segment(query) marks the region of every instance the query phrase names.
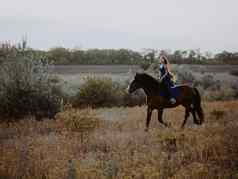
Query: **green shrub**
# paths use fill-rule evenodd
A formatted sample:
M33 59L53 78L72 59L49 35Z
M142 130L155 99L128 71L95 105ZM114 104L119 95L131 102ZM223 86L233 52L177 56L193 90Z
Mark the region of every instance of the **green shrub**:
M42 57L36 54L32 54L28 56L24 56L24 55L4 61L0 68L0 116L2 119L11 118L15 119L23 117L27 115L34 115L38 119L45 117L53 118L56 113L60 111L62 102L61 97L61 92L59 87L51 74L49 70L49 65L46 60Z
M130 94L126 91L127 85L127 83L121 83L113 81L111 78L103 77L105 78L93 77L87 77L85 81L80 87L79 91L76 95L73 100L73 106L76 107L102 107L123 106L132 106L144 104L145 100L145 98L144 94L140 91L135 92L134 94Z
M86 83L82 84L77 95L76 96L74 102L74 106L85 106L98 107L107 106L118 105L123 102L119 100L122 99L122 91L119 84L115 82L113 82L110 78L106 78L88 77L85 82Z

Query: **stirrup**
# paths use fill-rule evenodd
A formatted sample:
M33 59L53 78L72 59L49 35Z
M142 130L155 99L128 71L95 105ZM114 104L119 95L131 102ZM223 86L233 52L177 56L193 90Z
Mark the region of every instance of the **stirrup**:
M176 103L176 99L174 98L170 98L170 100L169 100L171 104L175 104Z

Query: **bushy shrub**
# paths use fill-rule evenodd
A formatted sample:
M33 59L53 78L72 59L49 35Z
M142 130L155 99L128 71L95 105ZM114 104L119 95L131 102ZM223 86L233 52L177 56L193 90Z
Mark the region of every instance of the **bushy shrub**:
M64 125L63 126L67 128L67 130L73 131L76 132L87 132L93 130L97 127L99 123L99 119L96 115L96 114L92 112L93 111L89 109L79 110L71 108L57 114L57 118L58 118L63 121Z
M125 106L131 106L140 105L144 103L145 102L145 98L144 94L140 91L135 92L134 94L130 94L126 91L127 85L127 83L122 83L113 81L111 78L103 77L87 77L85 81L80 87L79 91L73 100L73 106L76 107L98 107Z
M74 106L85 106L98 107L107 106L118 105L122 102L120 100L122 95L122 91L119 84L115 82L114 82L109 78L88 77L85 81L81 86L78 93L75 98L74 102Z
M221 85L219 80L215 80L213 76L211 75L204 75L201 79L197 81L197 84L200 84L204 89L208 89L210 88L211 90L215 90L220 89L220 85Z
M26 115L34 115L38 119L45 117L53 118L56 113L60 110L62 102L61 97L61 92L59 88L53 79L49 69L49 65L43 57L33 54L30 56L18 56L6 61L1 65L0 70L0 116L2 119L11 118L15 119L20 118Z
M194 83L196 79L194 75L193 76L193 72L189 69L189 67L182 65L175 65L177 66L173 66L172 71L175 76L176 81L178 84L187 83L192 84Z
M223 84L222 88L218 89L209 89L205 90L204 97L207 100L215 101L222 100L222 101L227 100L231 100L235 99L236 95L236 91L229 85L227 84Z
M237 93L238 85L235 83L234 83L223 81L215 80L213 76L211 75L204 75L201 79L196 81L195 84L195 85L199 90L204 99L211 101L222 100L232 100L238 97L238 91Z
M229 72L230 74L234 76L238 76L238 70L233 70Z

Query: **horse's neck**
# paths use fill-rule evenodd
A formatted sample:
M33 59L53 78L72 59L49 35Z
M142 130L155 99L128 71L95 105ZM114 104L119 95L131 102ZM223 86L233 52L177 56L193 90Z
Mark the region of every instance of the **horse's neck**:
M147 96L151 96L158 95L160 90L159 89L159 85L157 88L153 88L149 86L145 86L143 87L142 87Z
M148 87L144 87L142 88L147 96L151 96L152 92Z

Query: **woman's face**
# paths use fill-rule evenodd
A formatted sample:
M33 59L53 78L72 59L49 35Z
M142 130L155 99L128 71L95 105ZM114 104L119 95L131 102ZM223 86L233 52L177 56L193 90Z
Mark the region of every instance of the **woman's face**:
M160 62L161 64L165 64L165 62L163 58L160 58Z

